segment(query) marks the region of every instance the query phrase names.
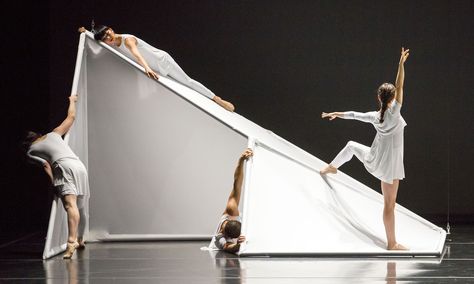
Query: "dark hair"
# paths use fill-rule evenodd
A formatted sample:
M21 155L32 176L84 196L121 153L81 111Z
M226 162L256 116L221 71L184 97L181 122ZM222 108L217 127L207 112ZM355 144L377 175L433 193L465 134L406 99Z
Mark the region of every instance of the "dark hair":
M384 83L378 87L377 93L379 100L381 111L380 117L379 119L380 123L384 123L384 114L388 107L388 103L392 100L395 94L396 89L394 85L390 83Z
M104 38L105 34L109 28L108 26L103 25L99 25L95 26L95 24L91 31L94 35L94 39L97 40L101 40Z
M24 136L21 143L22 149L25 153L28 152L29 149L33 142L42 136L40 133L38 133L31 131L27 131Z
M224 228L224 232L223 232L226 237L234 238L238 238L240 236L241 232L241 224L239 221L233 220L229 220L225 226Z

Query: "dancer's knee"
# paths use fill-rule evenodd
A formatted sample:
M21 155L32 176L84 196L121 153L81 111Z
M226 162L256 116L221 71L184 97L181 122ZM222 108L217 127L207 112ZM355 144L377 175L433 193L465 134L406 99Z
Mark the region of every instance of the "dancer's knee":
M354 141L348 141L346 145L346 148L353 149L357 146L358 143Z
M389 200L384 202L384 211L389 212L393 212L395 208L396 204L395 200Z
M62 201L63 201L63 205L65 210L67 211L73 209L74 209L78 210L76 202L76 200L72 198L68 198L64 197Z

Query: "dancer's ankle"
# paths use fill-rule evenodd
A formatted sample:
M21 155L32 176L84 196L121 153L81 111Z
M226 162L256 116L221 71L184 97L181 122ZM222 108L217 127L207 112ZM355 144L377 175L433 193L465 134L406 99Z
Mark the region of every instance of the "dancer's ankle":
M337 172L337 168L330 164L328 164L328 166L320 171L321 174L328 174L328 173L332 174L336 174Z

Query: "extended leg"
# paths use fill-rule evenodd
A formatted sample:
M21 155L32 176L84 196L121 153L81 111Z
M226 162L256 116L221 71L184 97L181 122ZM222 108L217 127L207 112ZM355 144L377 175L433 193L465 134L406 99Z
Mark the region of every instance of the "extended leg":
M393 180L393 184L389 184L382 181L381 184L382 192L384 197L384 201L383 220L385 228L387 240L387 250L406 250L405 247L397 243L396 239L395 228L395 216L394 211L396 203L397 191L398 193L399 180Z
M78 238L77 238L79 245L78 249L79 248L81 249L85 247L84 238L83 238L86 227L88 221L88 217L85 211L85 204L86 197L82 196L78 196L77 199L77 205L80 217L80 221L78 227Z
M196 91L212 100L222 107L229 111L234 111L234 107L231 103L224 100L217 96L211 91L203 85L189 77L175 61L171 57L168 59L171 65L168 75L169 76L181 83Z
M370 149L369 147L353 141L349 141L346 146L342 149L332 162L325 168L320 171L321 174L336 173L338 168L347 162L351 160L354 154L362 163L366 154L369 153Z
M71 258L74 252L78 245L77 240L77 234L78 226L80 219L79 212L77 206L77 199L76 195L69 194L62 197L62 201L65 209L67 213L68 223L68 235L67 248L66 252L63 257L66 258Z

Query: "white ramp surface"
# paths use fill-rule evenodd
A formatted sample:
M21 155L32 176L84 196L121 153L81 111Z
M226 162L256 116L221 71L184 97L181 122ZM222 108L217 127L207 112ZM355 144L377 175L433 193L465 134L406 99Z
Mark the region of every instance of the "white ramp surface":
M445 236L444 231L398 205L396 211L397 240L411 249L406 252L386 250L385 233L382 221L383 197L374 191L358 183L346 183L335 177L323 177L315 170L297 161L290 159L267 147L257 143L254 149L254 158L248 167L250 172L247 183L244 208L243 233L248 240L240 251L240 256L259 255L307 255L316 254L329 255L333 254L346 255L350 254L363 255L435 255L441 253Z
M88 168L91 189L89 231L86 237L88 241L183 239L210 239L222 212L232 186L233 174L238 156L249 145L254 145L255 155L247 164L243 198L241 204L243 215L243 232L247 237L247 243L243 245L240 255L319 254L362 254L383 255L392 253L385 250L385 239L381 215L383 203L381 195L341 172L324 180L316 170L327 164L271 132L235 113L228 112L204 96L164 76L157 81L148 78L141 67L109 46L94 40L92 34L88 32L81 36L72 93L79 93L79 107L75 125L68 138L69 143ZM400 254L415 255L439 255L444 245L445 231L400 206L396 206L398 240L413 249ZM64 212L57 202L53 206L44 257L50 257L65 248L65 234Z

